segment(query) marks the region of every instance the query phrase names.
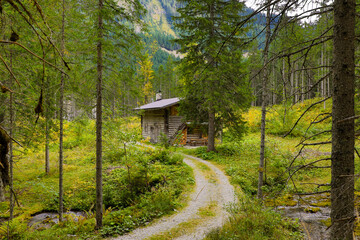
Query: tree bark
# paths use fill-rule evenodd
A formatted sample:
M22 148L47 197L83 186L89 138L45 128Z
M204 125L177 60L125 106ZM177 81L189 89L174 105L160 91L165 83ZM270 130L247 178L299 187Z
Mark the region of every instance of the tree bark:
M45 111L45 173L48 175L50 171L50 153L49 148L50 136L49 132L50 132L49 122L50 114L50 98L49 100L50 95L48 91L46 91L46 95L45 100L46 104ZM49 83L47 79L46 84L48 90L49 88Z
M210 109L209 112L208 133L208 140L207 151L215 151L215 111L212 109Z
M103 202L102 187L102 82L103 60L102 51L103 29L103 18L102 14L103 8L103 0L99 0L98 5L98 9L99 13L98 18L98 32L97 55L97 72L98 76L97 87L97 96L96 119L96 228L98 229L102 227L102 211L103 213L102 206Z
M11 140L9 143L9 179L10 199L10 214L9 220L12 220L14 216L14 201L13 180L13 143ZM10 115L10 124L9 129L10 137L13 137L14 133L14 97L13 92L10 92L10 101L9 105ZM10 66L12 70L12 66L13 54L11 49L10 58ZM10 85L12 88L14 80L12 75L10 78Z
M354 109L354 93L355 67L354 54L355 50L354 45L355 41L355 0L334 0L334 47L333 54L334 58L333 71L334 76L333 85L332 131L332 151L331 156L332 160L331 193L331 239L353 239L354 223L355 218L354 211L354 119L352 118L355 114Z
M2 179L2 174L0 171L0 202L4 202L6 200L5 197L5 186Z
M63 131L64 109L64 87L65 77L63 73L61 73L60 93L59 108L60 108L59 115L59 120L60 124L59 128L59 222L63 221L63 212L64 208L63 201L63 163L64 159L63 154ZM64 47L65 31L65 0L63 0L62 3L62 18L61 39L61 52L62 56L64 56L65 46Z
M266 116L267 93L268 70L268 53L270 42L270 36L271 32L270 25L270 0L268 1L267 14L266 19L267 19L265 47L263 52L264 60L263 78L262 83L262 104L261 127L261 136L260 155L259 166L258 189L257 198L262 200L263 199L263 195L262 190L264 178L265 153L265 144Z

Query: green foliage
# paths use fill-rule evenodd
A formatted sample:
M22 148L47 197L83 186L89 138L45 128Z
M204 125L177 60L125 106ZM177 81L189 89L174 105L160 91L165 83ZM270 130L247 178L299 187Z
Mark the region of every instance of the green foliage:
M205 147L199 147L197 148L196 148L195 152L196 156L205 160L210 160L214 159L214 158L216 155L216 153L212 151L211 152L207 152L207 148Z
M91 132L95 131L95 129L94 122L91 121L86 119L80 119L78 120L73 122L72 124L66 123L64 123L68 125L67 130L66 136L65 136L63 144L64 149L72 149L81 145L87 145L95 141L94 134Z
M140 138L139 118L128 118L108 120L104 122L104 135L103 188L106 224L101 234L105 235L123 233L144 224L154 218L170 213L176 208L181 206L181 195L194 181L192 177L191 168L184 164L181 155L171 153L167 150L156 150L136 145ZM15 184L14 188L18 190L17 198L22 205L22 209L16 208L15 213L17 217L14 222L11 232L15 239L75 239L98 238L93 230L95 226L92 211L95 201L95 185L94 152L93 148L95 135L94 126L94 121L80 119L72 122L66 122L64 126L66 135L64 140L71 146L65 150L64 179L64 206L66 210L88 212L87 217L76 220L69 216L63 224L50 224L48 229L43 228L41 231L33 229L27 230L29 216L41 212L48 211L53 212L58 210L58 177L56 167L52 168L49 176L43 173L42 152L35 149L30 149L21 156L19 168L15 168ZM58 149L56 143L52 143L50 161L53 166L57 164L57 153ZM3 217L8 217L8 203L2 203L0 209ZM117 220L116 212L124 216L125 220ZM4 224L0 228L6 228L8 224ZM50 134L55 136L55 132Z
M183 93L183 100L181 103L180 111L188 120L198 124L209 121L209 112L216 114L215 124L218 130L219 130L223 124L240 136L244 133L242 117L237 112L248 108L250 103L251 96L247 72L247 64L244 58L242 49L243 43L242 37L245 37L246 28L241 28L235 35L231 34L242 17L242 13L244 6L243 2L222 0L208 1L205 0L199 1L178 0L182 7L178 9L179 16L174 16L175 26L181 33L179 38L175 42L181 45L180 52L187 54L181 59L180 70L182 75ZM224 40L224 36L232 36L227 39L226 45L219 51Z
M0 225L0 239L21 239L21 237L27 230L27 224L19 220L15 219L9 222L4 222L4 223ZM8 234L9 232L9 236Z
M230 221L224 225L223 229L218 229L211 232L207 235L206 240L220 240L237 239L241 240L254 239L252 240L275 239L285 240L292 239L304 239L300 231L300 226L297 222L284 218L281 214L265 208L260 204L245 197L239 204L230 208Z
M114 207L119 210L110 213L104 220L104 227L101 235L106 236L116 234L122 234L131 230L148 222L152 219L169 213L179 206L178 198L185 188L184 187L193 183L190 173L190 168L182 162L182 156L178 154L171 154L166 150L158 150L149 152L144 155L138 155L136 160L130 165L112 170L109 174L104 177L104 204L108 207Z
M174 193L170 190L166 188L163 188L151 194L150 193L143 195L143 196L137 205L127 208L118 210L112 212L104 218L104 226L101 230L102 236L109 236L118 234L121 235L130 231L140 226L144 225L153 219L159 217L172 211L178 206L174 201Z
M232 183L239 186L243 192L250 196L256 195L257 191L258 172L259 146L260 138L254 135L248 136L240 142L236 141L226 142L217 146L217 152L207 152L206 147L199 147L193 150L187 151L200 158L214 161L225 166L225 171L231 178ZM269 139L267 145L267 149L265 153L267 167L266 170L266 179L264 188L264 192L267 194L277 193L285 187L286 171L293 156L290 151L284 149L284 145L276 139Z
M316 99L307 100L302 103L300 103L293 105L273 105L268 111L266 119L267 123L267 133L282 136L289 132L293 127L296 124L295 128L291 131L290 136L297 137L309 136L323 132L323 131L331 129L331 118L328 118L328 113L330 113L332 105L330 101L312 106L311 105L320 100L319 98L314 98ZM260 127L261 113L259 108L251 108L249 111L243 114L245 121L246 121L251 132L257 132ZM302 117L301 116L309 107L312 107ZM298 121L300 117L302 118Z
M161 132L160 135L159 144L167 149L170 147L170 143L169 139L166 134L165 134Z

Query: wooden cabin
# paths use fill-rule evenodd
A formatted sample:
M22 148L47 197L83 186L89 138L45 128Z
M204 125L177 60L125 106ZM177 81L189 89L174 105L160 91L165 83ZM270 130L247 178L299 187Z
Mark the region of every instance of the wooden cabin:
M160 133L164 133L171 142L183 145L187 144L192 145L207 145L207 138L202 133L199 128L192 128L183 122L183 117L179 115L178 109L180 102L180 98L161 99L161 95L157 97L157 101L136 108L136 110L142 110L141 117L142 138L146 139L150 139L150 142L155 143L160 142Z

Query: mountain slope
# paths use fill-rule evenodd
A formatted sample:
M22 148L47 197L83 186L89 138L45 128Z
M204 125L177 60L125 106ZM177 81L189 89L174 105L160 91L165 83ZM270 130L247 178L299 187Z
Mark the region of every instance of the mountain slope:
M157 32L166 35L170 35L174 37L176 36L174 29L172 25L172 21L171 16L176 15L176 0L170 0L169 1L163 0L141 0L141 2L147 10L147 14L144 19L147 24L148 24L150 32Z

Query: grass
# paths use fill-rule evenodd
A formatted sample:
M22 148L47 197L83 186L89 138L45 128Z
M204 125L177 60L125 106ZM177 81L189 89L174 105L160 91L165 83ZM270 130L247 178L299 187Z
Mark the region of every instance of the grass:
M170 240L191 233L193 233L199 225L203 224L208 220L209 220L214 217L215 217L219 210L219 206L214 202L212 202L207 205L203 207L198 209L197 216L199 216L200 217L193 218L185 222L183 222L168 231L163 232L153 235L150 237L145 240Z
M193 163L199 168L202 173L202 174L205 178L205 179L209 180L209 182L213 183L217 183L218 180L216 174L210 167L203 163L199 161L193 161Z
M189 154L211 161L221 166L224 171L230 176L230 180L237 188L242 190L243 194L239 194L240 203L231 212L231 220L224 228L215 231L209 235L207 239L298 239L302 237L300 233L300 225L289 220L283 220L281 215L267 208L283 205L292 206L298 204L297 193L304 193L330 190L326 183L330 183L330 168L324 168L330 165L330 161L326 160L331 154L331 144L319 145L308 145L303 148L302 141L306 144L330 141L330 133L318 134L323 131L331 129L331 121L328 119L315 124L310 123L315 119L320 120L327 112L331 112L331 103L327 101L324 109L323 104L311 108L294 129L286 138L281 137L289 131L302 113L318 99L313 99L294 106L284 105L274 106L268 109L265 160L266 164L265 171L265 184L263 188L265 207L254 200L257 193L260 141L260 125L261 113L259 108L252 108L242 116L246 119L249 132L242 140L236 141L225 128L222 144L217 145L217 152L207 152L205 147L183 151ZM329 206L328 194L312 197L310 210L315 211L318 207ZM359 180L355 185L360 186ZM320 187L313 183L322 184ZM315 166L321 168L311 168Z
M240 203L229 209L231 215L230 219L221 229L217 229L208 234L205 240L217 240L240 239L244 240L251 239L255 240L272 239L288 240L289 239L302 239L302 235L299 231L299 224L293 221L284 219L281 215L275 212L270 209L264 208L258 203L246 197L240 201Z
M95 199L95 126L93 121L84 120L65 123L64 154L64 203L65 211L82 211L87 215L77 221L69 216L66 221L57 225L49 221L50 228L35 229L34 227L28 228L27 223L34 214L44 212L56 212L58 208L58 142L56 133L51 133L53 139L50 146L50 173L46 176L44 166L44 152L38 144L30 145L23 149L17 148L15 152L14 187L17 199L21 206L15 208L15 219L9 224L10 230L10 237L14 239L97 239L127 232L152 220L161 216L173 213L174 209L178 209L184 206L184 200L191 190L194 182L191 168L182 163L182 157L178 154L173 154L166 150L154 150L133 144L140 139L140 128L138 119L119 119L104 122L103 180L104 208L103 227L102 231L95 231L94 207ZM0 203L0 217L6 219L9 215L9 202ZM0 228L0 239L6 238L8 225L6 221Z

